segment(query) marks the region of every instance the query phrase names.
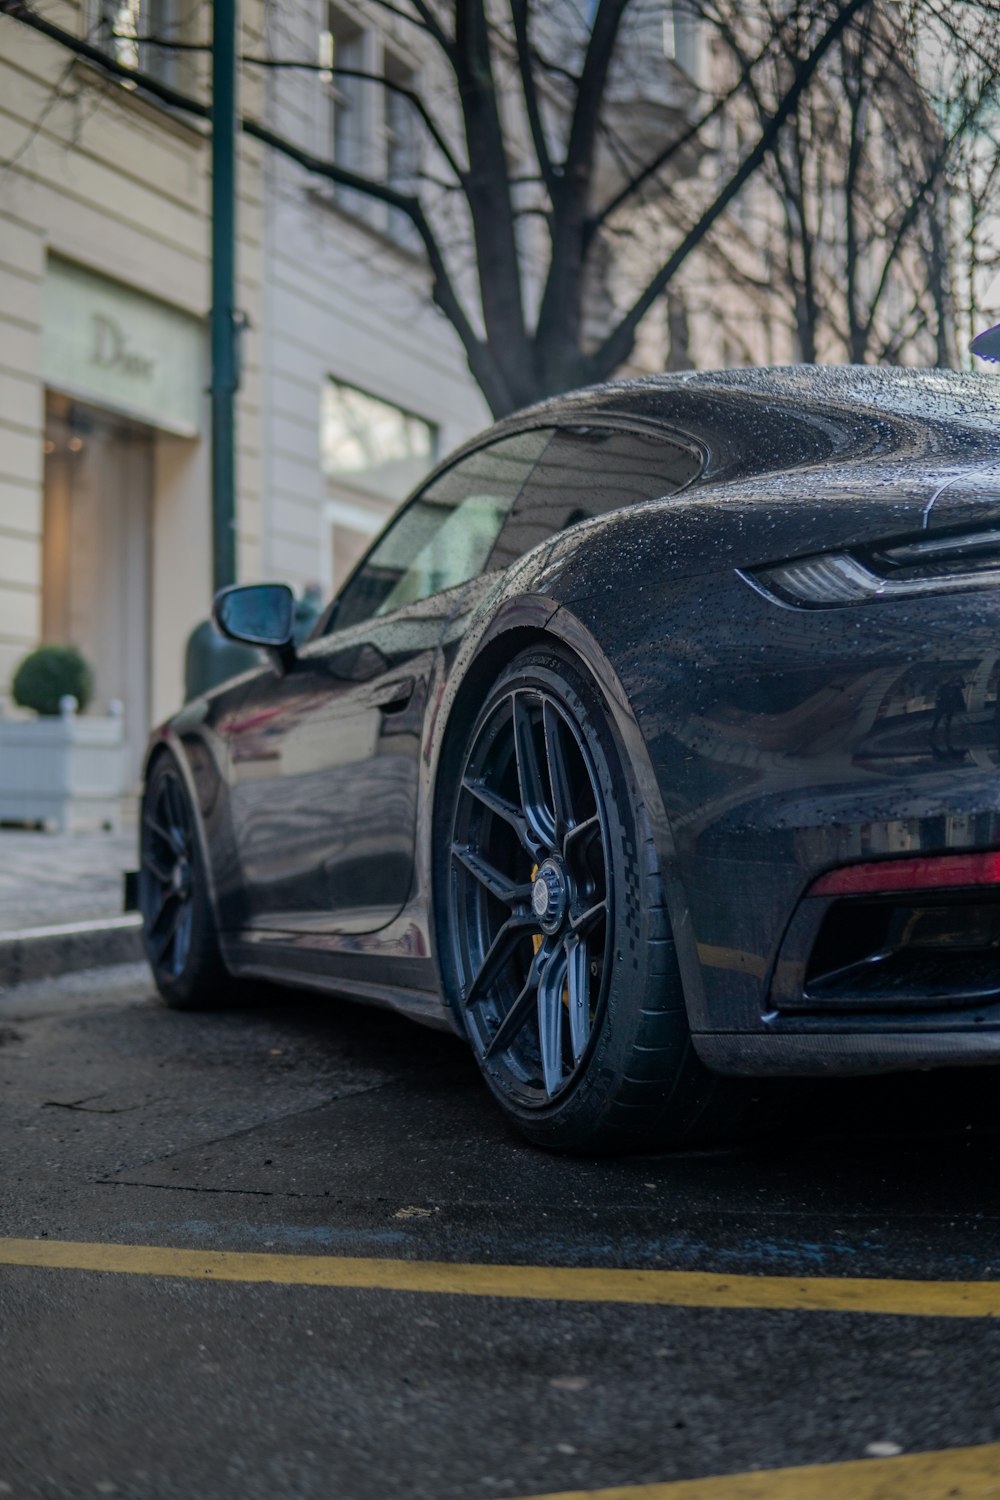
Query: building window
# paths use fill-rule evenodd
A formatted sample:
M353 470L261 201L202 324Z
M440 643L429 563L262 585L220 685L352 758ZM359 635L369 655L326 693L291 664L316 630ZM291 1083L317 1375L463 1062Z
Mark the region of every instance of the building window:
M437 450L438 433L436 426L411 412L330 377L322 390L320 445L322 468L327 478L352 491L358 491L398 505L433 465Z
M386 80L397 87L383 89L384 105L385 178L388 186L403 194L414 195L418 189L420 124L411 101L396 88L414 90L418 81L415 72L386 48L383 57L383 72ZM387 231L396 242L408 248L419 248L420 241L413 224L407 215L390 207L387 216Z
M411 412L331 377L322 388L320 441L321 463L328 485L325 514L329 537L321 551L322 581L327 588L338 589L397 506L416 488L438 457L438 428Z
M690 0L669 0L663 15L663 54L696 83L700 80L700 30L697 12Z
M391 509L334 499L327 502L324 511L326 534L320 553L321 584L325 597L338 592L368 549L375 535L381 530L391 513Z
M184 55L164 45L154 45L149 38L162 42L189 40L188 11L184 0L93 0L89 27L90 39L123 66L143 72L166 84L178 87L184 86Z
M327 10L327 28L320 35L320 63L324 71L319 75L329 99L329 135L332 159L337 165L359 174L365 172L369 164L369 131L367 125L371 84L363 79L344 75L353 71L366 71L366 36L359 26L331 4ZM364 212L364 200L349 189L337 186L334 191L335 199L352 212Z
M417 88L418 76L411 64L385 44L377 29L363 27L331 0L327 8L327 26L319 36L320 81L327 95L329 112L327 131L333 162L350 171L370 176L406 195L418 193L422 122L404 90ZM419 237L407 215L338 184L331 195L338 206L385 233L399 245L411 249L419 248ZM383 77L395 87L380 86ZM344 76L351 72L363 73L364 77Z

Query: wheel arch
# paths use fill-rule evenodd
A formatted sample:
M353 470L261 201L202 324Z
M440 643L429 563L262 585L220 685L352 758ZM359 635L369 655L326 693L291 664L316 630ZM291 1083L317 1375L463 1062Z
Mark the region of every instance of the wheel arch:
M434 787L432 826L436 833L440 825L443 789L461 754L468 729L497 677L517 655L535 645L544 645L548 637L540 624L511 624L508 629L490 633L480 645L464 673L450 705L442 730Z
M595 635L566 607L547 598L529 597L504 604L477 643L443 719L435 783L434 822L437 827L442 784L460 749L472 715L477 711L497 676L516 656L530 647L555 643L562 645L594 679L608 706L617 731L634 769L650 817L662 858L670 860L674 846L660 791L639 724L619 675Z
M171 759L178 770L194 814L194 828L207 881L209 898L214 916L218 921L219 911L217 874L205 825L205 816L199 789L182 741L169 726L164 726L157 733L147 751L142 777L142 790L140 802L140 824L142 806L153 771L165 759Z
M633 771L646 808L661 863L688 1012L704 1002L703 982L686 894L677 874L673 837L662 796L639 723L617 671L598 640L569 608L539 595L510 601L502 607L476 643L444 718L435 777L431 827L433 849L440 847L442 804L450 775L454 772L472 722L497 676L521 651L537 645L560 644L595 681L608 708L617 735ZM444 980L440 948L439 907L440 862L432 857L430 874L432 939L439 975Z

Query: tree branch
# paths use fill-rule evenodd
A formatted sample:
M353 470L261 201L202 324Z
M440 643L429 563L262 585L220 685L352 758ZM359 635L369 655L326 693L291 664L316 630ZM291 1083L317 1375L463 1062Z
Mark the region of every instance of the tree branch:
M540 109L540 102L532 66L532 55L530 46L528 0L511 0L511 11L515 35L519 73L530 132L542 179L551 195L557 175L552 162Z
M516 406L531 398L530 375L532 360L525 328L522 287L512 205L508 161L493 72L491 46L484 0L462 0L455 8L455 62L469 163L466 186L476 247L481 302L486 333L503 365Z
M455 63L455 43L440 24L426 0L410 0L416 14L407 11L390 0L370 0L373 4L431 36L452 65Z
M552 186L551 258L538 316L535 345L544 356L547 383L557 388L571 378L567 368L571 359L575 366L580 344L585 270L589 243L585 230L596 140L611 62L627 0L598 0L576 97L562 171Z
M0 15L6 15L65 47L115 77L139 85L143 90L173 107L207 120L211 119L211 107L188 96L153 77L123 64L98 47L40 16L23 0L0 0Z
M639 324L674 275L764 160L773 152L785 122L792 115L824 56L854 18L871 0L847 0L799 66L794 80L763 130L757 143L746 156L724 189L709 206L652 279L617 326L586 362L592 379L599 380L625 361L632 348Z
M347 68L336 68L324 70L317 64L309 64L310 68L331 73L335 77L353 78L363 81L377 83L387 91L407 99L420 116L430 136L453 172L459 185L465 186L465 173L426 104L417 91L403 84L394 81L385 76L364 70ZM246 61L262 66L286 66L297 67L301 64L279 62L275 64L259 59L247 58Z
M632 196L644 186L646 182L658 174L669 161L700 134L702 130L730 104L742 86L750 81L753 69L766 57L772 46L769 40L753 59L743 63L739 77L725 94L721 95L702 115L679 136L673 139L628 182L597 212L588 220L587 233L590 237Z
M493 361L463 308L450 278L442 252L418 199L360 175L306 151L252 119L244 118L240 123L244 133L279 152L309 171L400 211L408 217L422 241L432 274L434 301L451 322L457 332L472 366L475 360L478 381L481 372L491 387L496 387L499 372L491 368Z
M311 72L329 77L350 78L378 84L386 91L407 99L423 121L430 136L453 172L459 185L464 183L464 170L461 166L423 99L417 91L384 75L361 69L333 67L311 60L272 58L241 54L239 60L241 64L269 69ZM132 36L112 31L111 36L117 40L127 40L138 46L151 46L177 52L212 53L212 44L185 43L155 36Z
M478 336L460 300L449 275L443 254L418 199L376 182L308 152L254 120L244 117L239 123L243 133L296 162L307 170L404 213L411 221L424 246L433 279L432 298L451 323L463 345L472 372L494 411L508 410L513 403L505 381L491 351ZM39 16L21 0L0 0L0 14L24 24L91 62L106 73L136 85L178 109L204 119L212 119L210 107L164 84L140 70L128 67L72 33Z

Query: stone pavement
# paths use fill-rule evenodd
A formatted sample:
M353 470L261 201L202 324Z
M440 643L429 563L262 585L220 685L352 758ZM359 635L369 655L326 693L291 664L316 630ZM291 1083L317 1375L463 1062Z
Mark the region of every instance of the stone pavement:
M123 872L137 866L135 813L129 809L120 832L51 833L0 826L0 935L37 927L121 916L123 908Z

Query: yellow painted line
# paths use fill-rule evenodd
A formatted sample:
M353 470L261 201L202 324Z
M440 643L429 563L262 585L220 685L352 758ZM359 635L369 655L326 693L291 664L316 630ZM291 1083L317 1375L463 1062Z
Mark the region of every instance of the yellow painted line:
M540 1300L741 1309L821 1311L920 1316L989 1318L1000 1315L1000 1282L921 1281L886 1279L724 1275L702 1272L498 1265L330 1256L270 1254L34 1239L0 1238L0 1265L252 1283L391 1290L421 1293Z
M706 966L746 974L759 979L764 977L768 968L767 960L760 955L741 950L737 950L703 943L698 943L697 952L700 963Z
M577 1490L520 1498L524 1500L989 1500L1000 1495L1000 1443L902 1455L897 1457L755 1471L696 1479L582 1491Z

